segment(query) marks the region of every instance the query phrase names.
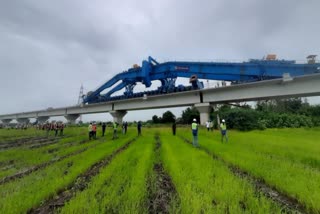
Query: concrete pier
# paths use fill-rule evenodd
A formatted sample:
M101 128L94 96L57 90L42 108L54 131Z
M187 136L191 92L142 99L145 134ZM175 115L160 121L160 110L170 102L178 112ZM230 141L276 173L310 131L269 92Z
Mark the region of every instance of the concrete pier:
M68 123L73 124L75 124L76 119L80 117L80 114L71 114L63 116L67 119Z
M199 103L194 105L200 113L200 123L201 125L205 125L206 123L209 119L210 114L212 107L210 104L211 103Z
M127 113L127 111L126 111L120 110L122 111L114 111L108 112L112 115L114 122L117 122L118 124L122 124L123 118Z

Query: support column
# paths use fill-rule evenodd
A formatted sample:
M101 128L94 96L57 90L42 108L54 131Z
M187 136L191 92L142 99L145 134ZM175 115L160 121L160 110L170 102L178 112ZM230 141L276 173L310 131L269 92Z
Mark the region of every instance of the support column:
M71 114L63 116L68 120L68 123L73 124L75 124L76 119L79 118L80 114Z
M211 103L198 103L200 104L195 104L195 108L200 112L200 123L201 125L205 125L206 121L210 120L209 119L209 117L212 107L210 104Z
M12 120L13 119L4 119L0 120L2 121L4 125L8 125Z
M41 116L36 118L38 122L38 123L42 124L46 122L48 119L49 121L49 117L47 116Z
M28 124L30 122L29 118L18 118L16 119L18 123L24 124Z
M127 111L123 110L116 110L118 111L114 111L108 112L112 115L114 122L117 122L118 124L122 124L123 117L127 114Z

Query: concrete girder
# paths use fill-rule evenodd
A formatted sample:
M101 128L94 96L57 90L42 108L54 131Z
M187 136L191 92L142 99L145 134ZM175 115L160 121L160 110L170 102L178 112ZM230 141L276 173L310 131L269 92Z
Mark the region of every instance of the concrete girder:
M68 121L68 123L75 124L76 119L80 117L80 114L67 114L69 115L65 115L65 117Z
M217 104L233 102L255 101L279 98L305 97L314 96L320 96L320 74L313 74L311 75L307 75L291 78L284 74L284 78L254 82L242 84L228 86L219 88L211 88L202 90L203 102L208 102L212 104Z
M68 107L66 110L66 114L83 114L98 113L102 113L112 111L113 104L111 103L97 103L99 104L81 105Z
M115 123L116 121L118 124L122 124L123 118L127 113L128 112L123 110L120 110L116 111L111 111L109 112L112 116Z
M209 117L212 107L210 104L211 103L197 103L199 104L195 104L194 106L200 113L200 123L201 125L205 125L207 123L205 122L209 120Z
M49 117L54 116L75 115L106 112L113 111L125 111L164 108L187 106L192 106L198 103L203 103L218 104L234 102L253 101L280 98L299 97L320 96L320 73L316 74L295 77L284 76L284 78L275 79L235 85L227 86L219 88L211 88L199 90L159 95L108 102L96 104L91 104L80 106L72 106L63 108L42 110L40 111L26 112L15 114L0 115L0 120L12 120L18 118L29 118L47 116Z
M186 91L188 92L172 93L166 94L153 96L149 96L124 100L113 101L115 102L113 103L114 107L113 110L125 110L123 111L138 110L151 109L164 108L177 107L186 106L190 106L195 104L201 102L200 95L200 91Z

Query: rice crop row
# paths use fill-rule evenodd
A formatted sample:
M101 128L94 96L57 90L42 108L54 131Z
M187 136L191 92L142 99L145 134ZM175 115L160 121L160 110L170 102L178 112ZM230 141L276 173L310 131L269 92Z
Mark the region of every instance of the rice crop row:
M263 180L272 187L290 197L298 200L301 204L305 206L307 211L316 213L320 212L320 205L318 202L320 199L320 172L317 168L308 166L309 164L302 163L303 158L308 156L308 151L319 149L319 141L309 137L309 142L304 140L304 136L313 134L313 130L299 130L304 134L300 136L293 134L293 137L287 136L281 136L273 135L274 131L270 131L270 136L268 136L268 131L262 132L259 136L259 132L247 133L229 132L229 143L223 145L220 141L220 135L218 132L210 133L202 131L199 141L201 147L218 156L227 162L244 170L255 177ZM305 152L305 157L301 150ZM302 145L305 145L306 151ZM295 153L297 158L298 160L295 159ZM284 155L280 156L282 152Z
M75 180L77 176L87 170L90 166L109 155L114 151L127 143L132 136L128 135L115 141L103 142L95 147L94 149L89 149L75 156L72 156L56 163L42 170L37 171L21 179L2 185L0 189L0 209L6 213L20 213L25 212L32 208L40 205L43 200L54 197L57 193L65 188Z
M111 164L104 168L91 182L86 190L76 195L61 211L61 213L148 213L147 198L147 180L153 164L153 153L154 141L152 133L147 133L143 137L138 138L136 142L121 154L115 157L111 163Z
M251 185L246 181L234 176L225 165L220 162L213 159L204 152L189 145L184 143L180 138L166 134L161 134L163 150L161 154L165 168L169 173L176 187L180 200L181 205L179 212L184 213L241 213L245 212L250 213L279 213L281 210L279 206L266 198L262 195L254 191Z

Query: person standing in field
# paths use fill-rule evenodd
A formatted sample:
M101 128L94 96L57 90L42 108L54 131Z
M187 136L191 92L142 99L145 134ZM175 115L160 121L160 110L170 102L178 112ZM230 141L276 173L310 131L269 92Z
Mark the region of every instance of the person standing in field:
M228 141L227 132L227 128L226 123L224 119L222 119L222 123L220 124L221 136L221 141L223 144L223 140L225 137L227 143Z
M125 134L125 122L123 122L122 125L122 134Z
M106 125L104 122L102 125L102 136L104 136L105 135Z
M47 122L45 126L44 124L44 126L46 130L46 135L48 138L49 134L50 131L51 127L51 126L49 122Z
M197 120L195 119L193 119L193 123L191 124L193 139L193 146L195 147L199 147L198 142L198 127Z
M92 136L95 140L96 138L96 134L97 128L96 123L93 123L92 128Z
M125 135L127 132L128 123L126 122L124 123L125 131Z
M59 128L59 126L58 122L55 122L54 124L55 138L58 134Z
M207 121L206 124L207 131L211 130L210 129L210 121Z
M89 139L90 141L92 137L92 123L90 123L88 127Z
M174 135L176 135L176 122L173 122L172 127L173 136Z
M113 134L113 139L112 137L113 140L119 137L117 135L117 130L118 124L115 122L113 122L113 131L114 129Z
M209 127L212 132L213 130L213 121L210 121Z
M137 125L138 135L139 137L141 134L141 129L142 125L140 120Z
M50 130L53 131L54 131L54 124L56 123L52 122L51 122L50 126Z
M60 128L60 136L63 136L64 127L64 123L62 122L61 121Z

